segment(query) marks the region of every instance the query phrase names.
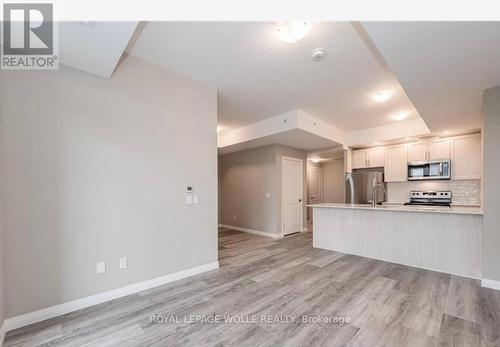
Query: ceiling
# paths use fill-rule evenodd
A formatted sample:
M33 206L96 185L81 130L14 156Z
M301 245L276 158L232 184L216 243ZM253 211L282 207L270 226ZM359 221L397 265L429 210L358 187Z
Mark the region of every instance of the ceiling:
M149 22L140 26L127 48L129 54L216 88L219 93L219 124L226 129L237 128L294 109L300 109L345 131L351 131L374 127L394 122L390 115L402 111L410 112L410 118L419 116L397 80L378 57L374 55L354 26L347 22L333 22L312 23L310 32L302 41L291 44L280 41L274 33L276 22ZM378 90L392 90L394 95L387 103L377 103L370 98ZM325 60L316 62L311 59L311 52L318 47L326 50Z
M296 128L294 129L285 131L275 134L258 138L248 141L243 142L217 149L219 154L225 154L273 144L279 144L302 149L307 151L324 148L329 148L333 146L338 146L339 144L335 142L301 129Z
M367 33L403 87L424 120L433 133L440 133L447 131L457 133L481 128L481 111L483 90L500 85L500 22L370 22L362 24Z
M280 41L275 34L275 22L152 22L137 24L137 22L63 22L59 24L60 63L104 77L110 77L118 65L124 50L129 54L218 89L219 125L223 128L220 134L293 110L300 110L344 132L345 138L355 138L356 145L390 139L399 134L399 127L419 122L414 132L404 136L439 135L446 131L452 133L463 133L481 128L482 90L500 85L500 22L368 22L364 23L332 22L312 23L310 31L302 41L292 44ZM377 103L370 97L379 90L393 90L394 96L385 103ZM323 48L326 52L325 58L317 63L310 58L315 48ZM401 111L410 111L410 117L402 122L394 121L390 116ZM387 138L377 140L381 133Z
M112 74L120 59L137 26L138 22L59 22L59 55L61 63L99 76L109 78Z

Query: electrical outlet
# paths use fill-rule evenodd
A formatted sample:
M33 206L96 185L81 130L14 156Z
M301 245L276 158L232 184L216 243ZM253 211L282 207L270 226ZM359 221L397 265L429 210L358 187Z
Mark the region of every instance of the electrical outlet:
M105 261L99 261L98 263L97 261L96 268L96 272L97 274L104 273L106 270L106 265Z
M266 198L269 199L271 195L268 191L266 194Z
M119 261L119 268L122 269L127 269L128 267L128 261L126 257L122 258L120 258Z

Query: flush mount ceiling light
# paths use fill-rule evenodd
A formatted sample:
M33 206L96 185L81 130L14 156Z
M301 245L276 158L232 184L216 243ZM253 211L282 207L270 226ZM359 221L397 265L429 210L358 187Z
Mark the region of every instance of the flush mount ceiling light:
M392 97L393 93L392 91L386 90L384 91L380 91L374 94L372 97L373 100L380 103L385 102Z
M309 23L303 19L302 21L287 21L279 22L276 27L276 33L279 38L284 41L288 43L294 43L300 40L305 37L305 36L309 30Z
M310 160L314 163L319 163L321 159L317 157L314 157Z
M397 113L393 115L392 114L392 119L399 121L403 120L407 118L409 114L408 112L401 112Z

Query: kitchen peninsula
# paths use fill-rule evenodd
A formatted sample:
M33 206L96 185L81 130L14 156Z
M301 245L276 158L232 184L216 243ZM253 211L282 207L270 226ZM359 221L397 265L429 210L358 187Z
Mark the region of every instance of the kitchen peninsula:
M315 247L417 267L452 274L476 278L481 278L482 220L482 209L478 207L430 207L394 205L379 205L375 206L354 204L317 204L310 205L313 209L313 246Z

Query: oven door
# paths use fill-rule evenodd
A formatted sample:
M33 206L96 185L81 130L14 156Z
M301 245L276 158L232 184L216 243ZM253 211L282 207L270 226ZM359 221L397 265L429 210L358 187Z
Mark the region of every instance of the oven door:
M445 160L445 161L418 162L412 162L408 163L408 180L437 180L450 179L450 162Z

